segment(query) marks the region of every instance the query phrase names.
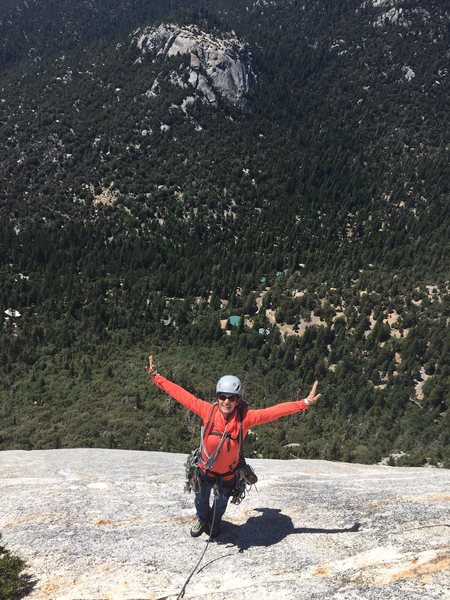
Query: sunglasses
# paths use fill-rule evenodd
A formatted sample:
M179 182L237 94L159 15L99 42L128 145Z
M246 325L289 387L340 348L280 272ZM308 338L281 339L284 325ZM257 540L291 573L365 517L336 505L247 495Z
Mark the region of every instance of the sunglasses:
M230 394L224 394L222 393L217 395L218 399L222 401L228 400L231 402L236 402L239 400L239 396Z

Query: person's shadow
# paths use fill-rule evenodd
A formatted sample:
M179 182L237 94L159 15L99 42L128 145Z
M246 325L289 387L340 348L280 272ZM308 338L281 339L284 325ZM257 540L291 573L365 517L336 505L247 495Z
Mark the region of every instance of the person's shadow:
M351 527L327 529L323 528L316 528L294 527L293 523L290 517L281 513L281 509L263 508L253 509L261 514L260 515L249 518L245 524L238 526L226 521L222 522L221 533L215 541L222 544L231 544L238 547L240 552L243 552L254 546L270 546L278 543L290 534L336 534L353 532L357 532L361 529L361 524L356 522Z

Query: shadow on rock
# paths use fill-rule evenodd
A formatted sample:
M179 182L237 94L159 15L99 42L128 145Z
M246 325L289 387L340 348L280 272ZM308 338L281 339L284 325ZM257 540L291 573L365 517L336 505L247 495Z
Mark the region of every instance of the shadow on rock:
M20 576L20 588L11 598L11 600L21 600L27 597L34 589L38 582L38 580L30 575L25 573Z
M358 532L361 526L358 522L347 528L335 528L331 529L319 528L294 527L292 520L289 516L282 514L280 509L262 508L253 509L261 514L260 515L249 518L245 524L238 526L228 522L223 522L223 532L216 541L217 543L228 544L232 544L238 547L240 552L247 550L252 547L259 546L270 546L278 543L289 535L296 534L334 534L354 532Z

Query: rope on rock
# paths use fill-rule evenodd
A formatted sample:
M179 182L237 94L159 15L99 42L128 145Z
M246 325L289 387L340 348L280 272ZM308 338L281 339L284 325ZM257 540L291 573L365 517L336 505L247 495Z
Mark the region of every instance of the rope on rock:
M219 495L219 490L217 482L213 487L213 495L214 499L213 506L213 516L211 522L209 537L205 547L198 561L188 577L177 597L177 600L184 598L186 588L199 566L204 557L212 538L213 525L215 521L216 509L217 502Z

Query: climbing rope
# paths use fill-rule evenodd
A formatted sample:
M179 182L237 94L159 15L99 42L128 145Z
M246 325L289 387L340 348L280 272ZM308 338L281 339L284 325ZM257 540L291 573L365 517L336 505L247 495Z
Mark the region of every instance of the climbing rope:
M209 537L205 547L198 561L188 577L181 590L176 599L179 600L184 597L186 588L199 566L205 555L212 538L213 525L215 521L216 509L217 501L219 497L219 488L217 482L213 487L213 495L214 499L213 506L213 516L211 522Z

